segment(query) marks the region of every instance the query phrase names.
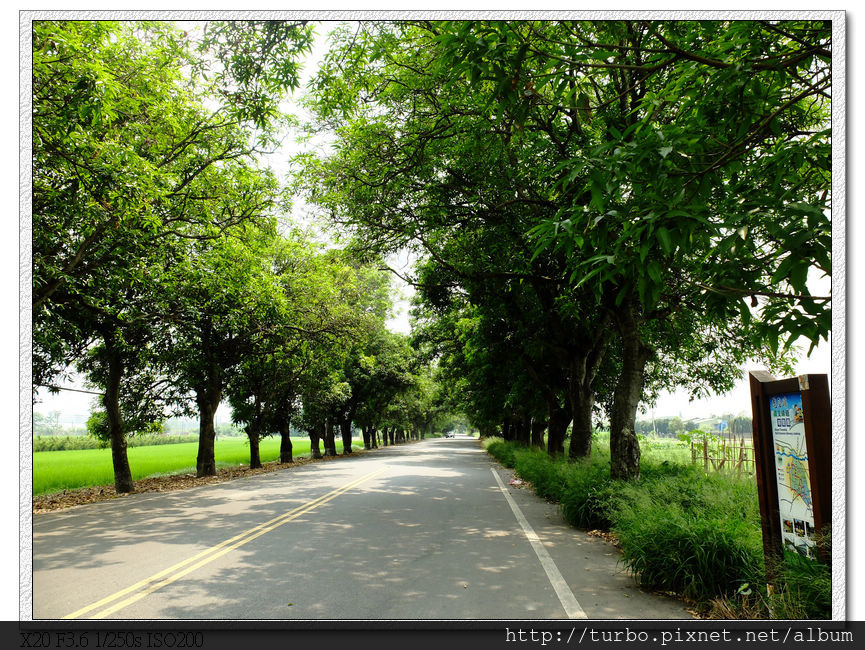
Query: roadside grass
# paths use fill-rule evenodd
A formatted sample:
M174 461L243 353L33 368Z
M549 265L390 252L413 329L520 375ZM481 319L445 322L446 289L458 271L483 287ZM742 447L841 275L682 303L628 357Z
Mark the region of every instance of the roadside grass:
M110 449L74 450L34 452L33 457L33 496L77 488L112 485L114 481L111 453ZM198 446L196 442L165 445L134 447L128 448L128 458L134 480L155 476L190 473L195 473ZM215 454L218 468L249 465L249 444L246 438L216 439ZM263 463L279 459L280 438L263 438L260 443L260 455ZM310 441L305 438L293 439L293 456L297 458L310 456ZM342 440L336 440L337 452L342 452Z
M779 576L772 594L767 594L759 508L755 479L728 473L704 473L701 466L691 464L686 447L683 454L672 441L654 446L652 440L642 441L641 479L633 482L613 481L609 474L609 451L600 444L593 450L591 459L570 462L563 458L553 459L543 450L528 448L494 437L483 441L488 452L531 484L539 496L560 503L564 518L575 527L612 532L622 553L621 561L643 587L677 593L696 603L706 615L722 618L796 618L805 613L809 619L831 618L830 568L795 554L788 555L775 572Z

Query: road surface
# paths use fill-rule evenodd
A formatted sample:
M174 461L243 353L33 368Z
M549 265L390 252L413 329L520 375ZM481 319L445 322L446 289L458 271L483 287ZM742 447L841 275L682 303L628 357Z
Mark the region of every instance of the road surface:
M33 516L33 619L235 619L326 620L439 619L527 620L544 619L691 619L682 603L641 591L624 571L615 548L564 523L557 506L536 497L529 489L508 484L513 472L500 467L472 438L427 440L213 485L168 493L133 494L116 500Z

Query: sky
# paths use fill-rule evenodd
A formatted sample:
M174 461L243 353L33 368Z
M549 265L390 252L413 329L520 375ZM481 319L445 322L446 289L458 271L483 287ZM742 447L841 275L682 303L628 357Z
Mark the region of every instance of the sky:
M863 327L862 301L857 299L858 281L863 281L862 266L856 254L865 244L861 229L851 217L846 230L848 300L846 305L839 300L841 286L840 275L836 270L835 313L840 316L846 308L845 331L836 328L836 337L847 344L835 350L834 358L847 366L841 377L846 384L846 399L854 404L862 396L862 347L856 335ZM853 45L862 42L861 11L846 11L848 52L847 69L846 173L848 178L855 179L862 150L861 130L854 116L861 116L861 84L855 83L862 64L862 48ZM3 410L10 422L16 413L24 420L30 417L29 386L22 386L14 369L23 367L27 342L20 337L27 323L12 315L0 321L4 333L0 366L3 370ZM20 270L30 263L19 243L27 235L26 224L8 216L2 222L0 261L3 266L2 298L10 304L19 304L20 292L13 278L21 278ZM0 549L7 561L0 564L0 620L19 619L18 601L19 565L7 559L18 557L19 531L7 525L0 537ZM0 473L0 518L8 523L19 516L18 486L19 474L18 438L8 430L2 438L4 471ZM21 149L15 141L18 130L13 127L20 115L11 101L3 104L8 127L2 131L5 172L1 180L8 203L28 186L15 171L25 162L14 155ZM687 418L708 408L736 413L748 409L747 383L743 381L741 386L712 406L686 403L688 398L674 395L662 399L655 409L655 416L682 414ZM26 8L7 5L2 9L7 18L0 22L5 50L4 85L7 89L18 88L19 11ZM865 581L854 579L863 575L864 564L852 553L847 560L848 599L846 616L850 620L865 620ZM821 346L812 358L800 363L796 373L830 372L830 346ZM364 9L391 9L434 8L456 11L465 7L464 3L429 3L415 7L406 2L366 3ZM863 458L863 446L859 436L851 435L847 441L847 467L856 467ZM849 193L836 192L836 205L846 204L847 213L854 216L858 197L856 183L850 183ZM781 10L814 10L814 2L761 2L761 8ZM500 0L494 3L475 2L471 8L488 10L525 9L524 5ZM862 472L851 471L846 482L848 497L862 494L863 485ZM862 518L850 517L846 534L850 540L862 540ZM183 4L186 9L221 9L219 2L199 3L192 0ZM669 0L660 8L670 10L691 10L694 4ZM610 0L604 4L606 10L630 9L634 4ZM836 410L845 411L844 392L835 386ZM113 9L117 6L95 0L87 4L90 9ZM572 8L573 4L553 1L544 5L551 10ZM750 9L753 3L725 3L726 10ZM316 7L322 10L344 7L345 3L329 6L327 0L318 0ZM47 1L39 4L45 9L64 9L64 3ZM259 9L284 8L283 2L270 7L264 0L256 5Z

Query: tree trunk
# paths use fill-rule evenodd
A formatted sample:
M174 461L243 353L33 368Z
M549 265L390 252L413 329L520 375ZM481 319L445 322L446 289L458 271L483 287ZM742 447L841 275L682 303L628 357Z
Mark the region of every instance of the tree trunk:
M570 394L573 422L568 454L570 459L587 458L591 455L592 445L592 413L594 402L594 394L591 388L583 385L573 386Z
M127 443L120 409L119 398L120 385L123 372L123 364L119 354L110 350L111 343L107 340L105 341L108 357L108 375L103 398L103 404L105 408L109 430L109 436L112 452L112 459L114 474L115 489L117 493L126 493L133 492L134 488L127 452Z
M550 456L556 456L564 453L564 439L566 435L567 427L571 420L570 401L566 396L567 392L568 380L561 371L561 366L538 365L524 353L521 358L524 367L532 380L540 391L547 406L548 419L547 426L548 430L547 447ZM561 399L562 394L566 395L565 400Z
M549 411L548 436L548 455L555 456L564 454L564 440L566 435L567 427L571 420L571 415L568 408L564 408L557 404L549 404Z
M196 477L216 476L217 472L215 457L215 439L216 435L214 421L215 415L222 398L223 371L214 352L212 324L209 317L204 316L197 326L201 344L201 358L203 362L202 374L194 387L199 414L199 440L196 473Z
M323 427L317 422L312 428L309 435L311 446L311 455L313 459L319 459L323 457L320 449L319 442L323 432Z
M569 452L569 459L587 458L592 454L592 420L594 401L594 391L592 386L594 379L604 357L610 334L609 322L610 314L606 311L593 338L585 340L583 346L571 356L568 371L568 393L573 421Z
M324 438L324 447L325 449L324 456L336 456L334 425L332 421L328 418L325 423Z
M547 427L547 420L539 417L533 417L531 425L531 446L540 448L544 448L544 433Z
M292 453L293 447L290 435L290 422L285 422L280 429L281 440L280 447L280 463L292 463L293 461Z
M642 394L644 369L652 353L651 349L643 343L640 334L633 302L628 300L616 315L616 322L620 335L622 347L622 368L615 390L610 422L611 477L615 479L630 480L640 478L640 449L635 430L636 413Z
M515 417L515 440L523 445L528 446L530 442L530 434L528 418L521 414Z
M395 443L395 438L397 426L392 426L387 434L389 436L390 444L390 445L394 445Z
M215 445L215 413L221 400L221 386L220 370L216 368L211 368L204 383L196 389L196 400L199 411L199 432L198 453L196 467L196 477L216 476Z
M250 452L250 469L254 469L262 467L260 456L260 447L259 449L260 436L258 430L252 427L247 427L246 432L249 440Z
M196 464L196 477L216 476L215 447L215 431L214 418L216 407L199 399L199 431L198 452Z
M340 424L342 440L343 440L343 454L347 455L352 453L351 440L351 420L347 418L342 420Z

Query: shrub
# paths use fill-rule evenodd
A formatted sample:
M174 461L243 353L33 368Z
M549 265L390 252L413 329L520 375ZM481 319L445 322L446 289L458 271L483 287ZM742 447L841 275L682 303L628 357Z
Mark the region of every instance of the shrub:
M87 449L97 449L105 446L103 443L89 436L35 436L33 439L33 452L46 451L80 450Z
M33 452L50 451L60 451L94 449L107 448L108 442L89 436L34 436L33 441ZM198 435L188 435L186 436L132 436L127 439L127 444L130 448L156 445L175 444L197 442Z

